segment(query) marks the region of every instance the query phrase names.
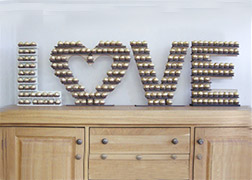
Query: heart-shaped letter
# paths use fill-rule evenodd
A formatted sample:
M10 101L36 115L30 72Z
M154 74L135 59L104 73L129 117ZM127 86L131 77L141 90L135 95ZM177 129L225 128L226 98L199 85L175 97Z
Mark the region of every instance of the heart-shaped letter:
M55 75L60 78L61 83L65 85L67 91L71 92L73 97L76 99L75 104L78 105L104 105L105 103L104 99L107 97L108 93L113 91L115 88L121 81L129 65L130 59L130 50L125 47L121 42L117 41L105 41L107 42L100 41L99 45L93 49L89 49L84 46L80 41L74 42L69 42L67 41L63 42L59 41L56 47L52 50L50 60L52 63L51 67L55 70ZM77 55L82 57L90 64L94 63L95 59L96 59L100 56L109 56L113 58L113 62L111 66L111 70L107 72L108 76L103 79L103 84L96 87L96 92L92 93L86 92L84 86L80 85L78 79L74 77L72 72L69 68L68 61L71 57Z

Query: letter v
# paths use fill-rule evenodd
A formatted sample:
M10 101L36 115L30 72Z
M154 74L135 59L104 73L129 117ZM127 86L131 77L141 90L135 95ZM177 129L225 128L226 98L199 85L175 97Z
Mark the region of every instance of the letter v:
M174 95L173 93L176 89L176 85L180 76L183 65L184 60L189 44L188 42L173 42L172 45L166 66L163 77L160 85L156 76L156 73L154 69L154 65L151 60L150 51L148 48L146 41L131 41L130 45L133 51L134 57L137 64L138 69L145 92L145 96L148 100L148 105L161 106L159 105L165 106L172 105L172 99Z

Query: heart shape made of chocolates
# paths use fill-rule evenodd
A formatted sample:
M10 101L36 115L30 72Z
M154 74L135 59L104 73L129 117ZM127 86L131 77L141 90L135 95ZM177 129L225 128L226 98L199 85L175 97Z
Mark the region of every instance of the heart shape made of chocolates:
M69 42L67 41L63 42L59 41L57 45L51 52L50 62L52 62L51 66L55 71L55 75L60 78L61 83L65 85L67 91L69 91L75 99L75 105L105 105L105 99L111 91L112 92L121 81L127 70L129 65L130 59L130 50L119 41L100 41L98 45L93 49L86 48L80 41L74 42ZM72 72L69 67L68 61L71 57L76 55L80 56L90 64L93 64L96 59L101 56L109 56L113 58L113 62L111 65L111 70L107 71L107 76L103 80L103 84L96 87L96 92L90 93L86 92L84 86L80 84L78 79L74 77Z

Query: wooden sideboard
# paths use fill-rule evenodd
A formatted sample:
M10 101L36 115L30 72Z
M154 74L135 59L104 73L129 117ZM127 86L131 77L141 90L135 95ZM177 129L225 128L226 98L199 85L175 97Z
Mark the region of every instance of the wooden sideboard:
M105 107L77 107L73 106L53 107L21 107L12 106L1 109L0 114L0 180L89 180L135 180L139 179L148 180L183 180L187 179L204 180L252 180L252 170L251 109L247 107L139 107L127 106Z

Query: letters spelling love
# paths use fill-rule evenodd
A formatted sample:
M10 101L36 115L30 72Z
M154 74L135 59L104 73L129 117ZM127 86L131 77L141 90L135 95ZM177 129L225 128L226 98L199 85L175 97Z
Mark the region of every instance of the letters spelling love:
M65 41L65 42L60 41L51 52L51 66L55 71L55 75L59 78L61 83L65 85L67 91L69 91L75 99L75 105L105 105L105 99L116 87L122 80L128 68L130 60L130 50L119 41L100 41L98 45L92 49L85 47L80 41L74 42ZM215 56L235 56L239 55L239 42L205 41L193 41L191 47L192 55L192 100L191 105L198 106L220 106L239 105L237 90L215 90L211 89L211 78L223 78L232 77L234 74L233 70L234 66L232 63L212 63L211 58ZM148 105L159 106L167 106L172 105L172 101L183 66L183 63L189 47L189 42L178 41L180 42L173 41L170 51L161 83L156 76L156 72L150 54L150 50L146 41L131 41L130 44L137 66L145 92L145 96L148 101ZM92 65L99 56L110 56L113 60L111 67L103 81L103 85L97 85L95 92L86 92L84 86L80 84L78 79L74 76L68 65L68 60L75 55L81 56L86 62Z

